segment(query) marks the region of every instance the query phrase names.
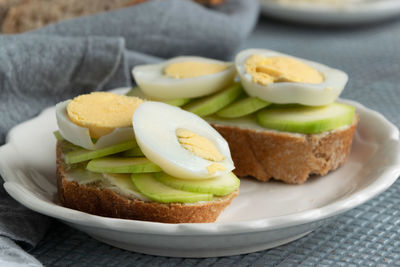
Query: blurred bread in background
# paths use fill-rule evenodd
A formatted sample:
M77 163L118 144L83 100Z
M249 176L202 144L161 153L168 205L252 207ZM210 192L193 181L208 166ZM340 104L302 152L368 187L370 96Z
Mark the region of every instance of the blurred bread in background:
M36 29L46 25L46 24L53 23L66 19L109 11L130 6L144 2L149 0L0 0L0 18L1 32L11 34L16 33L20 33ZM220 4L225 0L194 0L199 3L206 5L215 5Z
M5 20L7 13L10 8L11 7L19 3L22 0L0 0L0 25L2 25L4 20Z

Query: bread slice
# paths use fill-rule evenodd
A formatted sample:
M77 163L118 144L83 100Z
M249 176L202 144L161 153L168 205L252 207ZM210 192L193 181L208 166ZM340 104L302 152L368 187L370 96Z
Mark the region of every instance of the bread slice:
M2 25L7 13L8 13L9 9L13 6L22 1L20 0L0 0L0 25Z
M149 0L0 0L0 18L1 32L9 34L20 33L36 29L46 25L50 23L54 23L65 19L94 14L134 5L138 4ZM223 3L225 0L194 0L198 3L208 5L217 5Z
M217 198L213 201L202 202L189 204L172 203L170 204L143 201L138 199L131 199L117 193L112 190L96 186L96 184L80 184L67 178L67 167L63 160L61 143L57 142L57 182L59 198L63 206L73 209L96 215L108 217L169 223L201 223L214 222L220 214L231 202L238 194L238 190L226 196Z
M345 162L350 153L353 138L359 118L356 115L352 125L327 132L318 134L296 134L265 129L261 130L221 124L215 123L211 123L216 130L227 140L235 166L234 173L240 177L251 176L261 181L267 181L273 178L291 184L303 184L312 174L325 175L330 171L335 170Z
M225 2L225 0L194 0L197 2L204 5L211 5L209 6L219 5Z

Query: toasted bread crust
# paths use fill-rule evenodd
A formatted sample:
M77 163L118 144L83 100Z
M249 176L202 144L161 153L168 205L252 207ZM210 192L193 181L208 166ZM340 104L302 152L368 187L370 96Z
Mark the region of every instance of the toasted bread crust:
M140 220L168 223L201 223L214 222L227 205L238 195L238 190L218 200L214 201L203 202L198 204L182 204L176 203L166 204L154 202L147 202L136 199L130 199L120 195L108 189L99 188L89 185L80 185L77 183L66 179L66 166L62 157L61 145L57 142L57 181L59 198L63 206L92 214L101 216L118 218Z
M213 124L213 127L227 140L235 166L234 174L241 177L251 176L261 181L267 181L273 178L291 184L303 184L311 174L324 175L342 165L345 161L350 153L353 136L355 132L358 121L358 116L356 116L352 125L343 129L334 130L327 133L304 135L267 130L263 131Z

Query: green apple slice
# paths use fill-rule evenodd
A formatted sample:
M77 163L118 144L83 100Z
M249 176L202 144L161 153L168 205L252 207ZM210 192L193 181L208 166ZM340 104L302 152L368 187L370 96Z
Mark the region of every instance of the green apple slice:
M157 202L166 203L193 203L201 201L209 201L213 199L213 195L206 193L197 193L184 191L172 188L158 181L154 178L152 174L132 174L131 178L133 182L140 192L141 193L150 199Z
M67 173L68 179L70 179L78 183L79 184L85 184L85 185L98 182L103 180L103 175L98 173L91 172L85 169L85 166L81 167L77 165L73 166L75 167L69 168L67 169Z
M355 110L354 106L338 103L333 103L328 105L316 107L302 106L280 107L279 105L268 107L265 109L258 112L257 117L258 123L265 128L275 129L281 131L310 134L320 133L338 128L344 126L349 125L353 122Z
M185 191L203 193L208 193L219 196L223 196L229 194L238 189L240 184L240 180L231 172L227 173L224 175L208 179L202 180L194 180L182 179L171 176L163 172L155 173L154 176L156 179L164 184L173 188Z
M102 175L103 177L103 179L107 180L110 184L115 186L123 190L128 190L136 192L140 192L139 191L132 181L130 176L132 175L128 174L110 173L106 173Z
M93 159L88 163L86 168L90 171L94 172L109 173L141 173L156 172L160 172L161 168L146 158L145 157L137 158L110 157L102 157L104 158Z
M61 144L61 148L64 155L65 154L74 151L80 150L82 148L71 143L62 137L62 136L59 131L54 131L53 134L58 142Z
M108 173L105 173L101 174L106 181L108 181L108 183L112 185L111 190L115 190L120 194L126 196L130 198L138 198L143 200L147 200L149 199L142 194L141 194L137 187L133 183L131 178L131 174L126 174ZM104 187L108 189L108 186Z
M178 98L180 99L164 100L159 100L167 104L180 107L183 106L188 103L193 99L190 98Z
M268 106L270 103L260 99L256 97L246 97L246 98L233 102L233 103L217 112L217 115L222 118L236 118L248 115Z
M59 131L54 131L53 134L57 141L64 141L65 140L62 136Z
M148 97L141 91L139 87L134 87L124 95L129 96L133 96L138 97L144 99L148 99Z
M114 145L104 148L97 150L89 150L81 148L65 154L65 161L67 164L71 164L89 160L106 156L122 152L123 151L136 147L137 145L136 141L128 141L118 144Z
M64 155L74 151L77 151L81 149L81 147L75 145L65 140L63 141L58 141L61 142L61 148ZM71 163L65 162L68 164L73 164Z
M197 115L201 117L207 116L213 114L231 103L237 99L240 95L244 94L243 88L239 83L235 83L229 87L210 96L209 96L195 100L188 104L183 107L184 109Z
M127 93L125 94L128 96L135 96L143 99L147 99L155 101L160 101L170 105L176 106L180 107L186 104L191 101L191 98L183 98L168 100L159 100L147 97L140 89L139 87L134 87Z
M125 151L121 153L121 156L126 157L143 157L144 155L139 146L135 147L131 149Z

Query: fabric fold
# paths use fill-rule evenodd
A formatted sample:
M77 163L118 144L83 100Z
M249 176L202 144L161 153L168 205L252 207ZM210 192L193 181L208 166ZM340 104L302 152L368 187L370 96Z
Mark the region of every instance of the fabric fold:
M123 56L125 49L125 42L123 38L116 38L98 37L89 37L82 41L84 42L85 51L82 60L77 67L70 82L73 84L80 84L85 87L95 87L95 89L102 89L105 83L107 83L113 76L117 74L121 76L119 79L121 81L121 85L129 85L126 83L128 76L124 71Z
M25 266L34 267L38 267L43 265L36 259L23 250L21 248L8 238L0 236L0 266L15 267L27 267Z
M126 49L138 52L164 58L190 54L221 59L230 59L233 54L239 47L242 42L250 33L256 22L258 14L258 1L252 0L231 0L217 8L211 9L187 0L153 0L138 5L123 9L65 21L47 26L32 32L36 34L71 36L94 36L125 37Z

